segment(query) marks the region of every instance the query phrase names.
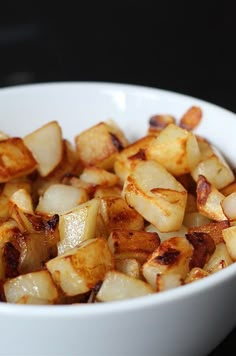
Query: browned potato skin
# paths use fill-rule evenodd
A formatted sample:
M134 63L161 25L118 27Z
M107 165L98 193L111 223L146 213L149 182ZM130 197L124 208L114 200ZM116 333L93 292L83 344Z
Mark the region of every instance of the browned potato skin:
M201 122L202 116L202 112L201 108L196 106L191 106L193 107L189 108L181 118L180 121L180 127L190 131L194 130L199 124Z
M223 238L222 230L227 228L231 225L230 224L228 220L222 220L224 221L214 222L196 227L192 227L188 229L188 233L190 234L199 233L205 233L209 234L214 241L215 245L224 241Z
M202 268L207 262L212 254L214 253L215 249L215 245L214 241L209 234L202 232L194 232L190 234L186 234L186 236L189 242L193 245L194 249L193 254L190 261L190 269L195 268L193 267L198 267Z
M157 233L147 232L143 231L127 230L114 230L110 235L108 239L108 243L115 257L124 258L135 258L142 263L146 260L149 255L160 245L160 239Z
M30 173L36 169L37 163L34 158L32 154L26 146L21 138L15 137L0 141L0 183L6 182L10 180Z

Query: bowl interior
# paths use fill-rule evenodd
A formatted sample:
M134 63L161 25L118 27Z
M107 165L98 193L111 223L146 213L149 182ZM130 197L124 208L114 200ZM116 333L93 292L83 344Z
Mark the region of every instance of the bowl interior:
M171 114L178 120L185 111L193 105L200 106L203 111L203 119L200 125L194 132L203 136L219 148L232 166L236 168L236 141L233 136L236 131L236 115L217 106L198 99L179 94L158 89L119 84L97 83L84 83L57 83L30 85L1 89L0 94L0 130L14 136L23 136L52 120L57 120L61 125L64 137L73 142L75 135L94 124L111 118L115 120L125 132L128 138L132 140L145 135L148 127L148 120L151 115L158 114ZM206 288L215 283L220 283L221 279L236 273L236 266L232 265L218 274L208 277L209 281L204 280L191 287L191 285L182 287L178 290L174 290L165 292L165 300L184 295L184 293L192 293L200 288ZM122 307L137 307L146 301L147 297L135 301L115 302ZM160 295L155 295L148 299L154 302L163 302L164 298ZM96 308L103 310L108 307L96 305ZM8 305L3 307L16 308ZM112 310L114 311L114 304Z

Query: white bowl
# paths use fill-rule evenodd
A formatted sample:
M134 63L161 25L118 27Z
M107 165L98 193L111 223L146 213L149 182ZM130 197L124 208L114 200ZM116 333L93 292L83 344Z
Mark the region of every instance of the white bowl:
M236 263L224 270L195 283L157 294L130 300L102 304L55 306L29 306L0 303L0 355L25 355L102 356L172 356L195 356L207 355L231 330L236 324L235 302L236 298ZM71 140L82 130L100 121L112 118L117 121L132 140L144 134L148 126L148 118L155 113L170 113L179 118L191 105L199 105L203 110L204 117L201 124L195 132L203 135L220 148L232 165L236 167L236 142L235 138L236 126L236 115L226 110L194 98L162 90L128 85L100 83L53 83L49 84L30 85L8 88L0 90L0 130L13 135L21 136L49 121L56 120L61 124L65 137Z

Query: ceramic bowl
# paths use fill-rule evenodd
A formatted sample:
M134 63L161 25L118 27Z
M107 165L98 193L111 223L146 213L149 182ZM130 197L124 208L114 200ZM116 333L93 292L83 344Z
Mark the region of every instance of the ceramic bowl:
M19 305L0 303L0 355L28 355L101 356L195 356L206 355L223 340L236 324L235 302L236 298L236 263L223 270L197 282L164 292L129 300L114 302L82 305L40 306ZM101 83L56 83L29 85L0 89L0 130L15 136L22 136L52 120L57 120L62 126L64 137L73 140L76 134L94 124L110 118L115 119L131 140L146 134L149 116L160 113L173 114L177 119L192 105L200 106L203 111L203 120L195 131L208 139L221 150L232 166L236 167L236 142L235 138L236 126L236 116L227 110L192 97L157 89L129 85Z

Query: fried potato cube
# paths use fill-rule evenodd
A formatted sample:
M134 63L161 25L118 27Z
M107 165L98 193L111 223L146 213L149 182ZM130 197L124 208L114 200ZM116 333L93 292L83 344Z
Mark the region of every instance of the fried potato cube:
M226 245L222 242L217 245L216 246L215 252L214 252L209 260L205 265L203 268L206 271L211 274L223 269L233 263L232 259L231 258Z
M106 275L101 287L96 297L97 300L101 302L106 302L110 301L121 300L139 297L152 294L154 292L151 286L145 282L129 276L120 272L116 271L109 271Z
M24 189L20 189L13 193L10 199L9 200L9 210L11 210L14 205L24 212L29 214L33 214L33 207L32 198L30 194Z
M233 261L236 261L236 226L232 226L227 228L222 231L224 241L226 245L228 251Z
M226 162L221 159L216 155L212 155L210 158L200 161L200 162L191 172L192 176L196 182L198 179L199 175L201 175L205 176L208 181L217 189L221 189L225 187L234 181L235 178L233 173L231 169L227 164Z
M189 265L193 252L193 247L187 239L183 237L173 237L163 241L160 245L152 254L142 267L142 271L143 275L150 285L156 290L157 288L157 276L160 274L171 274L177 275L184 280L190 270Z
M192 106L187 110L181 118L180 121L180 127L187 130L193 130L198 126L201 121L202 117L202 112L201 108L196 106Z
M96 166L104 168L109 170L113 168L114 161L116 154L126 146L127 142L123 133L119 129L119 135L117 132L117 126L114 130L114 126L104 122L101 122L96 125L84 131L75 137L76 149L80 160L84 166Z
M199 267L195 267L191 269L184 281L185 284L191 283L195 281L199 280L208 276L209 274L208 272Z
M83 189L75 188L75 187L62 184L51 184L48 188L40 198L37 206L35 211L39 214L45 215L62 214L87 201L88 197L86 191Z
M141 265L139 261L135 258L116 258L115 261L115 268L116 270L129 276L134 278L141 279Z
M37 163L33 156L31 152L24 143L21 138L10 138L5 140L0 141L0 183L6 182L12 179L26 175L30 173L36 169Z
M39 298L39 304L52 304L57 300L58 296L58 292L50 274L47 270L40 271L29 273L16 277L5 282L3 286L6 299L7 302L11 303L15 303L26 304L22 302L33 301L33 305Z
M69 250L62 255L50 260L45 264L51 274L56 284L61 288L65 295L70 296L84 293L92 289L99 282L104 280L107 271L114 269L115 264L114 257L110 250L106 239L102 238L97 238L83 241L78 247Z
M63 156L63 148L62 131L60 125L55 121L51 121L43 126L24 137L24 143L32 153L35 159L38 163L38 170L41 176L45 177L54 170L61 161Z
M157 292L159 292L175 288L180 286L183 285L183 280L180 274L172 273L168 273L170 274L158 274L156 278L156 288Z
M216 222L212 222L205 224L203 224L199 226L193 226L188 229L188 233L191 234L198 232L196 233L206 233L210 235L216 245L224 241L223 238L223 230L229 227L230 225L228 220L224 220Z
M221 204L224 214L230 222L232 222L236 221L236 192L234 192L230 194L222 200Z
M144 220L142 216L137 212L134 209L130 208L124 199L119 197L104 197L100 199L100 214L105 226L108 236L114 229L135 230L143 230L144 226Z
M200 175L197 182L197 206L200 213L204 215L213 220L214 220L218 221L227 220L222 208L221 203L224 198L224 195L219 191L207 180L205 176Z
M69 212L68 212L59 216L59 228L60 240L58 243L58 255L62 254L68 250L75 247L80 243L85 240L94 238L97 225L97 219L99 207L99 199L92 199L78 206Z
M99 167L85 167L81 175L80 174L80 179L85 182L93 185L97 185L109 187L113 186L119 183L119 178L113 173L107 171Z
M156 130L157 133L164 129L166 127L170 124L174 124L176 123L176 119L171 115L165 114L159 115L161 114L157 114L150 117L149 122L149 129L154 130L152 131Z
M160 244L160 240L158 234L154 232L150 232L130 230L115 230L111 232L111 233L108 239L108 243L111 250L115 257L122 258L136 258L142 264L147 258Z
M143 160L146 160L146 154L145 154L147 147L148 147L153 144L156 139L155 136L153 136L149 135L142 138L129 145L122 150L116 157L114 165L114 170L117 175L121 180L123 182L124 182L126 178L131 172L137 163Z
M177 231L181 227L183 220L187 197L187 193L183 186L161 165L159 163L152 161L143 161L138 164L127 178L124 184L123 191L123 195L128 204L138 212L149 222L163 232Z
M156 161L161 164L172 174L176 176L191 172L198 163L199 163L201 155L196 137L190 132L181 128L174 124L170 124L162 130L156 138L152 145L148 147L146 151L146 155L147 159Z

